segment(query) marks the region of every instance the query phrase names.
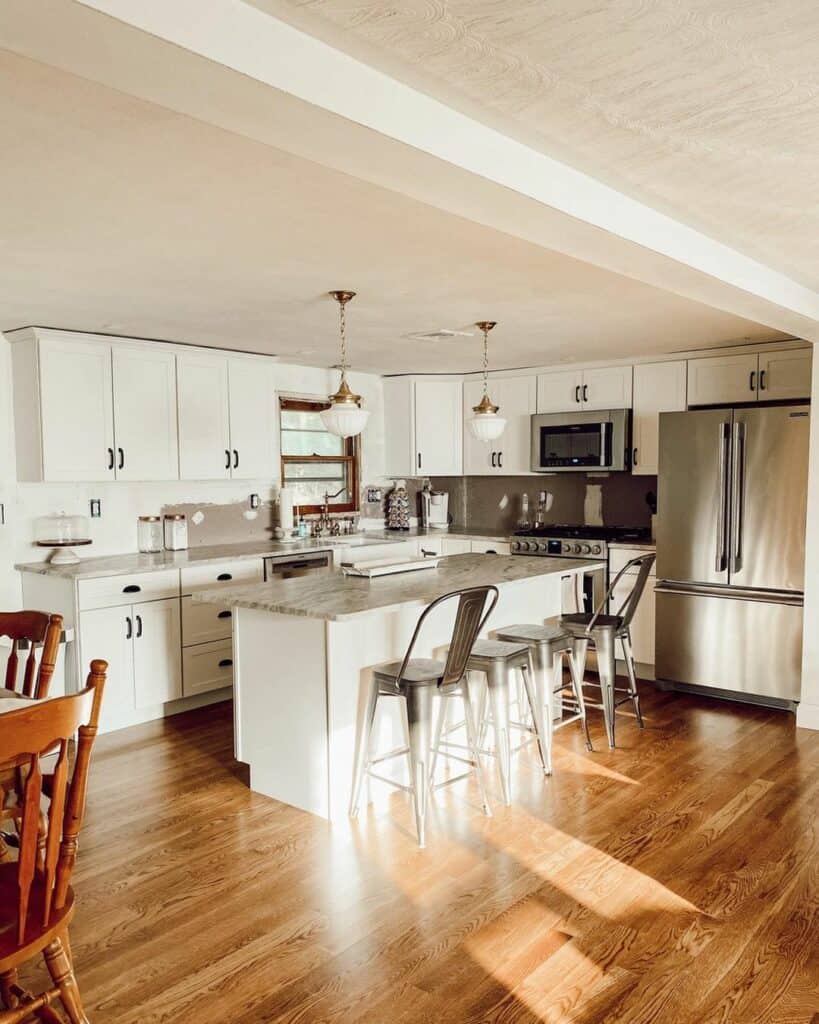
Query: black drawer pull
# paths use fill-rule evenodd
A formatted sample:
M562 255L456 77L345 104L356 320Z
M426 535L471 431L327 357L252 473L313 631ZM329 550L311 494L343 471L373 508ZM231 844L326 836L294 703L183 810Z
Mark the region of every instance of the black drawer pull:
M222 573L217 576L217 581L229 581L233 579L232 574L228 573Z
M139 585L131 584L124 587L122 591L124 593L136 593L141 592L141 588Z
M232 612L229 610L224 610L219 612L217 617L220 619L227 619L232 617Z
M493 549L486 549L485 554L493 555L497 555L498 554L497 550Z
M219 661L218 667L222 668L231 667L233 664L233 658L227 658Z

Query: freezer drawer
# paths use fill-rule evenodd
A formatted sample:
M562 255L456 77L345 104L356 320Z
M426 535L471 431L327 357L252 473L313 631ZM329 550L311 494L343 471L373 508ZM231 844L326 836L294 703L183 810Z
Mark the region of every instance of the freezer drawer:
M766 600L748 600L730 596L715 596L667 590L661 583L656 588L656 675L658 680L702 686L760 697L774 697L784 701L798 701L800 697L802 628L803 612L800 599L791 599L795 603L776 603Z

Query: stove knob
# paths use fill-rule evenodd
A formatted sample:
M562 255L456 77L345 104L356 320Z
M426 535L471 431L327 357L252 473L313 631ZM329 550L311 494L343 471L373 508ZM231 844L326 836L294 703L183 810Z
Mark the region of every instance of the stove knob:
M537 542L533 541L530 541L527 545L528 550L531 551L536 551L537 549Z
M572 545L565 542L562 546L562 552L567 554L571 553L572 549Z
M582 553L587 554L591 553L591 548L589 544L583 544L582 547Z
M519 551L521 546L519 541L516 540L511 542L511 550L513 551Z
M591 550L592 554L598 555L602 553L602 548L600 544L593 544Z
M575 544L573 549L574 553L579 554L581 553L582 549L581 545L579 544Z
M548 542L538 542L537 547L538 551L548 552Z

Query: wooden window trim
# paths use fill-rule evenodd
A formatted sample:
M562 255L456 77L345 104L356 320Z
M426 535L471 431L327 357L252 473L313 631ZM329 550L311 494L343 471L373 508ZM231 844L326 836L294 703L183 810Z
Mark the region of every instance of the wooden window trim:
M347 467L348 487L353 499L345 504L331 504L331 513L354 513L360 511L359 491L360 461L360 437L344 439L344 454L339 456L280 456L281 466L281 485L285 486L285 467L289 464L302 464L311 462L322 463L345 463ZM283 397L279 398L279 410L297 411L320 411L329 407L329 402L304 399L293 399ZM320 514L324 508L321 504L298 504L301 515ZM279 432L280 440L282 431L280 418Z

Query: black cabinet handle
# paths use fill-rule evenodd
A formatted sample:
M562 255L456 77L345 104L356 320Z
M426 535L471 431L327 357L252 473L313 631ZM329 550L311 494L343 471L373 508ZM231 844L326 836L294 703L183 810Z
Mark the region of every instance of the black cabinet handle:
M125 465L125 456L123 447L118 447L117 451L119 456L118 469L123 469Z
M136 637L139 638L142 636L143 630L143 624L141 615L137 615L136 620L137 626Z
M581 399L580 395L581 387L580 385L577 385L575 389L575 399L576 403L580 403Z
M233 579L232 574L228 573L220 573L217 577L217 581L229 581Z
M133 624L132 620L130 616L126 616L126 639L131 639L133 635Z
M419 469L422 467L422 456L420 452L418 452L417 455L417 465Z
M497 453L493 451L491 457L491 464L492 468L496 468L496 457Z
M124 586L122 592L125 593L138 593L141 591L141 587L138 585L132 584Z
M584 383L583 388L583 401L586 402L589 400L588 395L588 385Z
M239 465L239 454L237 449L234 449L233 452L234 459L233 466L234 469L237 469Z
M225 453L226 459L225 467L228 471L231 466L231 454L229 450L225 448Z
M108 469L113 471L114 467L115 461L114 449L110 447L107 449L108 455Z
M637 453L638 455L638 450L635 446L632 451L632 465L636 467L638 463Z
M232 612L229 610L224 610L219 612L217 617L220 619L228 619L232 617Z
M233 658L227 658L219 661L218 666L219 668L231 667L233 664Z
M431 550L427 550L421 547L421 554L425 557L429 557L436 556L437 552Z
M751 370L750 374L749 383L749 388L751 392L755 392L755 385L756 371Z
M763 392L766 388L765 380L766 370L761 370L759 377L759 389Z
M502 458L503 453L499 451L498 456L498 468L502 468L503 467Z
M488 549L483 553L490 555L496 555L498 554L497 550L493 549Z

